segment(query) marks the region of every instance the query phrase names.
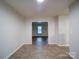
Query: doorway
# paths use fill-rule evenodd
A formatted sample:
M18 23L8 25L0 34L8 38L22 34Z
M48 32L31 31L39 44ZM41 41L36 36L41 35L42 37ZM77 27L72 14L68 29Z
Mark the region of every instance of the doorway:
M48 43L48 22L32 22L32 44L37 45L47 45Z

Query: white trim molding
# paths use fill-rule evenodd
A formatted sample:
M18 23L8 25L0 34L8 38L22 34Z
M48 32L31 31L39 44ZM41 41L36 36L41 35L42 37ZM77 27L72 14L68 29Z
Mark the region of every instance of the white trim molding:
M21 44L21 45L14 50L14 51L4 58L5 59L7 59L12 55L24 45L25 44Z
M69 54L73 59L77 59L76 54L76 52L70 52Z

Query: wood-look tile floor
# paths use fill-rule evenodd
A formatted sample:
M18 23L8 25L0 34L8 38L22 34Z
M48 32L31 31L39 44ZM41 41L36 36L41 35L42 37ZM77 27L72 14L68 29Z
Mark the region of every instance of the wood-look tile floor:
M69 56L68 52L69 54L69 50L68 47L61 47L57 45L45 45L41 46L29 45L25 45L21 47L16 53L12 55L9 59L73 59Z

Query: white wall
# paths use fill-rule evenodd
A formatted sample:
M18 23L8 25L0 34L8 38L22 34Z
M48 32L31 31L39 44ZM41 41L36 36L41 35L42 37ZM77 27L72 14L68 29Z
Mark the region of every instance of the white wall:
M62 25L62 29L60 29L62 33L66 33L67 34L67 39L66 39L67 41L66 42L70 45L70 53L75 56L75 58L79 59L79 1L77 2L70 8L70 12L68 16L62 16L60 17L61 20L65 21L63 22L63 24L61 24ZM67 24L67 26L63 26ZM66 23L67 20L67 23ZM68 28L69 28L69 31ZM65 22L65 23L64 22ZM68 23L68 24L67 24ZM67 32L67 33L66 32ZM69 33L69 34L68 34Z
M62 42L62 44L66 44L67 46L69 46L69 19L67 19L68 16L59 16L59 23L58 24L59 24L59 39L61 40L62 39L61 43ZM62 41L63 41L63 42Z
M57 34L58 30L58 18L56 17L49 17L47 18L32 18L26 19L26 38L25 43L30 44L32 44L32 22L48 22L48 44L55 44L60 42L61 41L63 40L59 40L57 37L58 33Z
M75 4L72 8L71 6L70 13L68 16L60 16L59 19L59 21L57 17L40 18L32 18L26 19L26 21L24 24L24 20L20 17L8 7L1 3L0 4L0 59L2 59L7 56L12 52L19 46L24 43L28 44L32 44L32 22L40 22L38 21L44 22L48 22L48 43L51 44L56 44L54 43L62 44L66 44L70 45L70 51L72 52L76 52L77 56L77 59L79 59L79 49L78 45L79 41L79 35L78 37L79 33L79 3ZM26 26L25 24L26 22Z
M19 46L22 44L23 44L24 36L24 23L23 19L16 14L16 13L11 10L12 9L6 6L6 5L1 2L0 3L0 59L3 59L11 53Z
M70 43L71 47L70 45L71 52L75 52L76 54L77 59L79 59L79 0L78 2L74 4L75 5L71 7L70 12L71 10L69 18L70 20Z

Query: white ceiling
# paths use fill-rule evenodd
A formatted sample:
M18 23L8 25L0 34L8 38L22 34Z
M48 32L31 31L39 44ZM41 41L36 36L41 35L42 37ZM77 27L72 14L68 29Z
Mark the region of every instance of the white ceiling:
M73 0L45 0L45 2L41 3L37 3L36 0L5 0L6 2L14 8L16 9L14 10L16 10L21 14L27 17L40 17L38 16L44 17L45 15L45 17L49 16L53 16L62 15L63 13L62 12L66 9L67 9L70 4Z

